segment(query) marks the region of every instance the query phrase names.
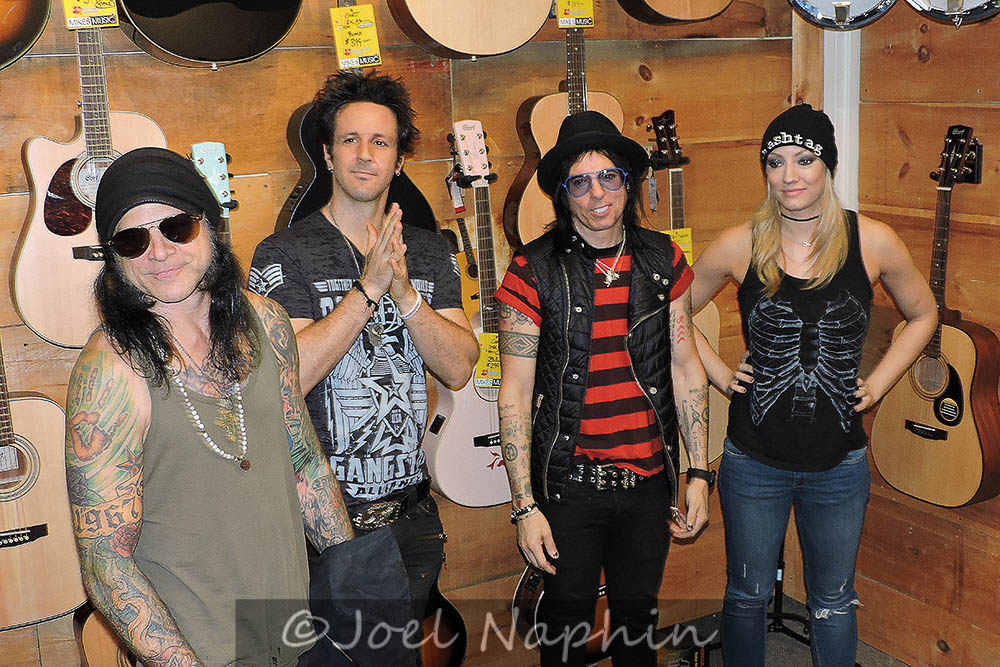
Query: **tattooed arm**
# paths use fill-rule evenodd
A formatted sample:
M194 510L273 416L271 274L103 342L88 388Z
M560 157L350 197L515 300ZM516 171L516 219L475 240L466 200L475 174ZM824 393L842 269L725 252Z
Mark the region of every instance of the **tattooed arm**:
M353 538L353 529L345 507L338 482L334 477L327 458L323 454L301 392L299 376L299 362L295 334L283 308L272 300L249 293L247 294L261 319L267 338L276 354L279 364L279 376L286 428L307 537L318 551Z
M498 401L502 450L514 508L520 508L535 502L531 486L531 403L533 394L536 358L538 349L539 329L530 318L498 299L499 323L499 347L502 370L502 378ZM535 509L516 523L518 544L528 563L554 575L555 571L546 554L556 557L557 553L548 522L540 510Z
M707 445L708 433L708 393L707 378L696 347L691 316L691 288L670 304L670 317L671 372L674 390L674 398L680 431L686 447L691 467L706 469L708 465ZM687 486L685 497L687 518L687 525L682 527L672 526L674 537L684 538L696 535L708 520L708 486L706 480L694 479Z
M150 398L145 382L114 352L102 334L96 332L81 353L71 374L67 400L66 467L73 522L84 583L94 606L107 618L114 630L146 666L188 666L201 664L149 580L138 568L132 556L142 527L142 493L143 441L150 417Z

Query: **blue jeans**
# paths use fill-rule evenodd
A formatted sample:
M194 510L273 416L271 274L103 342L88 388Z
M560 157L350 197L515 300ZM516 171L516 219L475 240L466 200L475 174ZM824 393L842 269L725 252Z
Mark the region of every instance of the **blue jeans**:
M663 472L627 490L597 490L583 483L568 482L563 503L539 503L550 525L560 558L552 560L558 574L545 576L543 596L540 603L539 618L545 625L548 640L539 647L542 666L559 665L582 666L588 664L586 647L575 640L587 635L593 623L602 567L605 577L611 630L615 639L609 647L614 666L656 666L655 635L657 624L657 599L670 539L668 523L670 512L669 484Z
M869 496L870 476L865 447L851 451L835 468L820 472L789 472L761 463L740 452L727 438L718 483L724 521L727 562L727 580L722 623L723 660L728 667L764 665L767 607L775 582L778 557L786 531L790 510L793 505L803 555L807 605L811 614L811 650L815 666L852 667L856 661L857 633L855 606L859 603L854 586L854 573L863 520Z

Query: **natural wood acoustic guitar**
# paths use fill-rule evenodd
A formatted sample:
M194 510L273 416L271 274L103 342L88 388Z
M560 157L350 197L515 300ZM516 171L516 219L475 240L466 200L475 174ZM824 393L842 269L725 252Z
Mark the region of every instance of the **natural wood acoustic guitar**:
M705 20L718 15L728 8L733 0L617 0L623 9L632 17L642 22L656 25Z
M73 535L64 461L65 415L60 406L47 398L31 396L10 398L0 350L0 631L61 616L80 606L86 599Z
M51 343L66 347L82 347L99 322L94 295L94 280L103 264L103 256L92 220L97 188L101 177L112 161L127 151L144 146L167 147L164 133L154 121L138 113L109 111L101 28L90 27L76 30L79 72L81 83L82 101L77 134L67 144L43 137L32 137L24 143L22 155L30 191L28 215L12 261L12 298L21 318L37 335Z
M871 450L876 467L889 484L904 493L933 504L954 507L987 500L1000 493L1000 404L997 393L1000 380L1000 342L992 330L962 319L960 312L948 309L945 302L946 268L952 188L957 183L980 183L983 149L968 126L954 125L948 129L940 167L931 177L938 181L930 284L937 302L940 321L932 339L909 371L882 399L872 427ZM893 340L900 334L903 323L894 330Z
M478 364L472 378L461 390L453 391L439 385L438 403L422 443L433 488L453 502L468 507L485 507L507 502L511 498L509 484L500 449L499 419L497 405L500 376ZM494 295L497 285L489 185L497 177L490 173L483 131L480 121L467 120L455 123L452 139L462 170L462 177L474 193L477 244L480 311L470 321L483 349L491 338L494 346L499 329L499 316Z
M433 54L450 58L466 58L501 54L517 48L532 38L541 28L549 14L552 0L518 0L514 3L497 0L388 0L387 4L394 19L402 31L417 45Z
M50 12L50 0L0 0L0 69L7 67L24 55L35 43L45 28Z
M506 197L503 209L504 230L511 248L517 248L542 235L554 220L554 212L550 198L542 192L534 175L541 155L555 145L561 123L566 116L588 110L598 111L613 121L621 130L624 116L621 104L611 94L599 92L587 92L583 28L568 28L566 32L567 92L531 98L522 103L517 113L517 124L525 153L525 160Z
M671 232L685 227L683 184L683 166L691 161L684 155L677 135L674 109L669 109L652 118L650 128L654 133L656 148L650 155L651 168L655 171L666 169L668 184L667 196L669 217L669 228ZM709 404L708 463L722 456L728 422L728 398L714 387L710 387ZM714 301L709 301L693 318L694 323L717 352L720 333L720 314ZM679 453L679 472L685 472L689 466L686 447L681 446Z

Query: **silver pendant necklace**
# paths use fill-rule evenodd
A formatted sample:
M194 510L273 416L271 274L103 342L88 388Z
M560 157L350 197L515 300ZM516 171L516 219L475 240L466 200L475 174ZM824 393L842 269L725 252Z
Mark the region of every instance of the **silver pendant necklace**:
M595 263L600 267L605 276L604 283L606 287L610 287L611 283L618 279L620 275L617 269L619 260L623 252L625 241L625 229L623 226L622 231L622 237L616 254L610 266L604 262L599 258L595 258Z
M376 313L373 313L371 317L364 327L370 344L376 350L381 348L384 343L384 337L385 328L384 323L376 318ZM330 219L334 227L342 237L347 245L348 253L352 260L357 271L359 280L360 280L362 272L355 254L354 248L350 241L338 226L334 217L329 202L327 208Z

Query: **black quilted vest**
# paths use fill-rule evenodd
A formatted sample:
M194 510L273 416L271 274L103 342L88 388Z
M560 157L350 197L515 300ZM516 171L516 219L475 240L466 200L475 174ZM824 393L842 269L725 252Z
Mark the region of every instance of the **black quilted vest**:
M521 248L537 282L542 321L534 384L531 476L534 495L552 502L560 502L572 462L581 422L587 385L594 310L594 250L574 232L566 233L554 229ZM678 465L676 413L673 398L669 333L670 290L674 282L671 248L660 233L640 228L630 228L627 240L631 261L631 282L629 292L627 349L635 377L654 410L666 452L672 500L676 500Z

